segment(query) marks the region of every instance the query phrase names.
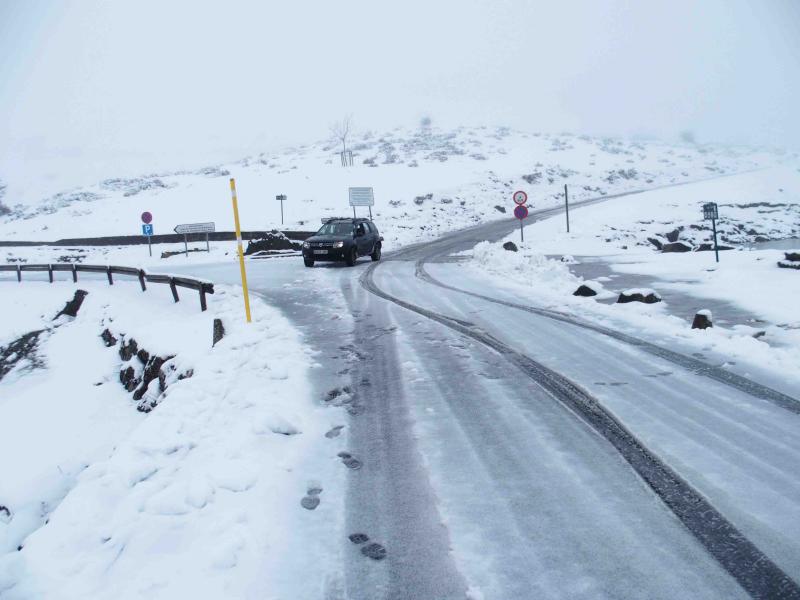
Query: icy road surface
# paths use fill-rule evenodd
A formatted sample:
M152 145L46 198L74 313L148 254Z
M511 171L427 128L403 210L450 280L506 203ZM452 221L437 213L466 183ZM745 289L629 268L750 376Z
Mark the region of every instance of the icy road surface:
M336 400L350 415L344 432L349 453L346 528L341 540L346 566L342 581L329 590L330 598L675 598L800 597L800 418L790 391L743 385L741 380L723 381L610 336L474 295L513 300L464 275L457 265L429 262L485 239L498 239L516 225L509 221L482 226L390 255L376 265L362 258L355 268L323 263L306 270L298 257L248 262L250 289L284 312L317 352L314 384L321 401ZM223 283L237 283L238 267L230 264L203 266L197 274ZM370 559L346 536L359 533L386 549L384 560Z

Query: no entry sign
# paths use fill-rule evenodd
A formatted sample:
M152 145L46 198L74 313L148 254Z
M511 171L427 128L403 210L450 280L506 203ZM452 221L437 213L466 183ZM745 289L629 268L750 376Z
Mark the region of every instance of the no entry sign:
M527 196L526 192L520 190L515 192L512 197L514 202L519 205L525 204L527 200Z
M146 211L141 214L141 218L142 222L146 224L150 224L151 223L153 218L151 213Z
M521 220L526 218L528 215L528 209L525 205L520 205L514 208L514 215L516 218Z

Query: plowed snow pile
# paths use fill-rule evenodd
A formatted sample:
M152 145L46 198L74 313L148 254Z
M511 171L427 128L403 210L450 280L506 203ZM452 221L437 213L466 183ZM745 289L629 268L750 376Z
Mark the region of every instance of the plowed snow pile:
M52 319L77 288L68 283L2 282L0 348L30 330L43 330L36 351L37 361L21 361L0 382L0 594L9 599L265 597L268 592L283 597L312 597L337 568L335 562L342 494L336 453L340 448L324 435L336 422L336 410L314 404L306 374L313 361L281 313L253 298L254 323L244 324L241 292L222 287L209 300L209 311L202 314L194 296L173 305L167 286L153 286L143 294L136 283L81 282L77 286L89 292L76 318ZM119 371L126 364L145 366L138 355L126 362L120 356L120 343L133 338L149 357L162 356L186 377L151 381L145 396L158 400L149 414L136 409L138 404L120 382ZM300 499L311 485L321 489L321 503L313 513L300 507ZM226 335L212 348L212 319L223 319ZM100 336L106 328L117 339L110 347Z

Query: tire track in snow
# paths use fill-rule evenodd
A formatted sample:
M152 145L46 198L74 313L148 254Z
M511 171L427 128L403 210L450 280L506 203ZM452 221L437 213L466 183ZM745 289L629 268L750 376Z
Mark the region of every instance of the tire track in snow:
M733 578L754 598L800 598L800 586L765 555L697 491L646 447L594 398L585 390L570 380L510 347L491 335L468 322L454 319L426 309L386 293L376 285L373 275L380 263L373 263L360 277L361 285L368 291L377 296L432 320L471 338L494 350L517 367L611 444L672 512Z
M455 287L440 281L429 274L424 266L426 258L417 260L415 273L417 277L431 284L453 291L562 322L599 333L640 349L650 354L679 366L695 374L709 378L750 395L767 401L781 408L800 415L800 400L742 376L692 357L676 352L609 328L587 322L564 313L503 300Z

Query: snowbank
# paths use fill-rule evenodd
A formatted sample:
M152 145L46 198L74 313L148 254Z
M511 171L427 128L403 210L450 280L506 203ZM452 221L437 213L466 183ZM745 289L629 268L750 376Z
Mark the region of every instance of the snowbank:
M73 283L2 285L1 309L19 316L19 326L4 318L0 338L7 340L26 327L49 328L40 349L44 367L11 373L0 382L0 503L9 508L9 518L0 518L0 596L4 598L116 598L316 597L339 568L336 564L341 513L342 480L335 456L339 441L327 439L324 433L337 423L337 409L319 407L312 400L307 374L312 359L282 314L253 297L254 323L244 324L241 292L219 285L206 313L200 313L194 303L173 304L168 294L141 293L135 283L80 282L89 293L75 320L49 321L74 291ZM124 332L153 354L174 355L194 375L169 386L157 407L145 416L119 382L119 345L106 347L99 335L106 326L119 338ZM321 504L311 513L298 502L310 486L321 488ZM212 348L212 319L223 319L226 336Z
M800 362L800 318L797 311L797 300L800 296L800 280L794 271L776 266L785 253L778 250L739 250L722 253L718 264L710 252L660 253L647 241L652 232L649 224L672 228L681 218L686 220L687 230L692 223L702 223L700 205L713 197L722 206L737 206L739 220L757 229L774 217L774 208L764 207L778 197L800 215L800 173L788 166L685 186L653 191L571 211L571 232L566 234L563 214L526 225L525 242L517 253L502 250L503 240L495 244L481 243L474 248L474 259L465 265L472 273L491 278L494 285L511 290L520 300L575 314L641 336L656 337L664 341L719 354L772 371L783 379L800 380L796 367ZM543 257L573 255L581 262L601 259L615 273L634 275L668 299L653 305L634 303L617 306L570 296L581 280L569 272L569 263ZM713 329L688 330L695 311L679 315L671 314L668 295L672 291L697 298L697 308L714 308L716 302L732 305L756 318L751 325L726 326L715 321ZM800 216L771 231L775 235L800 230ZM513 232L505 240L518 241L518 234ZM607 292L596 297L597 301L614 295ZM608 289L614 280L601 277Z

